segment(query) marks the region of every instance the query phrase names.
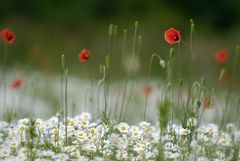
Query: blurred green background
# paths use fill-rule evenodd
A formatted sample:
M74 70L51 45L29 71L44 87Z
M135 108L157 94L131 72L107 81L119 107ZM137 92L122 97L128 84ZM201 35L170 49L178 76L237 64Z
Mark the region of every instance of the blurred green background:
M218 49L223 48L229 51L230 55L230 62L232 61L236 45L240 43L240 0L234 0L229 1L223 0L161 0L122 0L118 1L110 0L71 0L73 1L60 0L0 0L0 28L8 27L16 33L17 38L14 44L9 51L8 63L8 68L22 68L29 71L36 70L51 72L61 71L60 55L65 54L70 70L76 74L85 74L87 68L91 67L90 72L95 74L99 73L98 66L104 62L105 55L108 54L108 25L111 23L118 25L118 33L115 44L113 60L115 75L122 71L122 63L126 57L121 57L122 35L123 29L128 28L128 33L126 55L131 53L134 22L137 19L140 23L139 34L143 35L143 41L139 48L140 76L147 75L149 61L152 54L157 53L167 59L169 47L175 47L177 51L177 46L171 46L166 43L163 35L164 31L170 27L175 27L181 31L183 41L188 45L190 28L189 19L194 18L196 25L196 34L194 40L195 44L194 46L200 75L211 76L217 69L217 64L214 59L214 54ZM87 64L79 63L77 55L84 48L90 50L92 54L91 62ZM189 56L189 49L182 43L180 57L183 66L186 64L184 60ZM156 62L152 73L158 76L162 72ZM4 46L1 40L0 49L1 57L3 56Z

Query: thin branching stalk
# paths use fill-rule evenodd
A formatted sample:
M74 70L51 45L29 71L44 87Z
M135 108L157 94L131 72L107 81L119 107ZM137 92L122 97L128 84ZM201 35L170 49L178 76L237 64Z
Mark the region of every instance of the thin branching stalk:
M109 77L111 70L111 61L113 53L113 48L114 38L115 36L113 35L117 34L117 27L113 27L115 26L112 24L111 25L110 23L108 32L109 40L109 49L108 54L105 58L106 72L107 73L106 76L104 86L104 113L105 117L107 114L106 114L108 106L108 97L110 82L110 77Z
M170 53L169 51L170 56L169 60L170 59L167 63L167 75L166 84L167 82L166 87L166 96L168 100L173 100L174 93L173 82L173 68L175 56L175 53L174 48L170 48ZM173 108L174 108L172 104L171 109L171 121L173 125Z
M126 107L130 107L129 106L132 96L135 83L135 74L134 74L132 79L131 82L130 87L129 96L127 100ZM140 48L141 50L140 46L141 48L142 39L142 35L138 35L138 45L137 43L135 53L139 55L140 55ZM126 110L125 108L124 117L125 115Z
M131 58L129 62L129 65L132 64L133 60L134 62L135 57L136 43L137 38L138 24L139 24L137 20L135 23L135 26L133 38L133 43L132 54ZM132 72L129 68L128 73L128 77L131 72Z
M100 99L101 93L101 87L99 86L98 85L97 98L98 105L97 110L97 116L100 116L100 110L101 104L100 106L101 102L101 97Z
M193 60L195 59L194 56L193 52L194 54L193 47L193 36L195 29L195 25L193 19L190 19L190 24L191 24L190 28L191 26L190 33L190 49L192 61L191 63L194 64L195 61Z
M136 42L137 36L138 26L139 22L137 21L135 21L134 29L133 42L132 56L128 64L128 68L131 63L132 65L133 60L134 62L135 54ZM120 120L121 122L122 116L124 105L126 94L128 84L129 78L130 72L131 74L131 69L128 69L127 74L127 81L126 79L124 89L122 102L121 107L119 118L119 122Z
M124 105L126 94L127 87L128 81L126 78L125 83L123 94L122 101L122 102L120 110L119 121L120 122L122 118L122 116Z
M183 83L183 82L181 70L181 54L180 56L181 46L179 42L178 44L178 51L177 55L178 59L178 74L179 78L177 88L177 110L179 111L181 107L180 103L181 104L180 100L181 102L181 97L180 99Z
M161 66L161 61L163 61L161 57L157 54L152 54L149 65L148 77L149 81L151 80L152 66L153 58L155 57L159 59L159 62ZM146 121L147 106L148 99L148 95L147 93L145 97L144 112L144 120Z
M67 98L68 94L67 95L68 91L67 89L68 85L68 79L69 73L68 69L66 69L65 74L65 84L64 97L65 107L64 105L65 109L65 140L67 145L68 141L68 137L67 139L68 135L67 127L68 121L67 121L68 119L68 96Z
M110 23L108 32L109 40L109 45L108 43L109 47L109 55L113 54L112 53L112 45L113 41L112 43L113 39L113 30L114 26L115 25L111 24Z
M107 73L108 77L107 75L106 89L107 87L106 91L107 95L106 96L108 97L110 85L110 78L112 70L112 68L113 68L111 63L112 63L113 58L115 51L114 51L116 43L117 35L118 27L117 25L113 25L112 34L108 35L110 36L109 39L110 43L109 41L110 44L108 45L110 46L109 53L109 62L108 66L110 67L107 68L108 72L107 70L108 75Z
M62 56L62 65L64 77L64 116L65 120L64 118L65 122L64 120L65 126L65 144L69 143L68 142L68 134L67 127L68 121L67 123L68 115L68 93L67 88L68 90L67 86L68 88L68 80L69 72L68 68L65 67L65 59L63 54Z
M88 107L95 107L93 99L93 94L94 86L93 77L91 73L92 73L90 68L88 68L88 76L90 80L90 93L88 101L89 99L89 106L85 106Z
M88 88L85 90L84 99L84 109L83 110L85 111L87 107L88 109L89 105L89 103L88 105L89 101L89 95L91 98L91 90L92 89Z
M5 50L3 60L2 75L2 83L1 81L3 88L3 107L4 109L8 108L6 106L6 94L7 96L6 92L7 94L6 85L6 65L8 53L8 44L5 43Z
M125 54L126 46L126 41L127 43L126 39L127 41L127 35L128 31L129 30L125 29L123 31L123 39L121 53L121 58L123 58Z
M188 93L186 106L185 107L184 122L185 124L188 117L189 117L187 113L189 113L189 108L191 97L191 91L192 77L194 73L193 74L194 68L193 66L194 62L193 46L193 41L194 27L195 27L193 19L190 19L190 43L189 41L190 45L190 50L191 58L189 60L189 73L188 88Z
M229 105L232 101L231 100L232 91L233 91L234 79L237 71L236 68L237 70L237 65L239 61L240 50L238 45L236 48L236 56L235 56L233 65L230 72L230 82L227 93L226 98L225 105L223 110L222 117L220 124L220 129L224 126L226 119L225 121L226 113L227 115L229 111L228 108L229 110Z
M127 32L129 30L125 29L123 31L123 38L121 52L121 58L124 58L126 47ZM116 112L115 116L116 114L115 118L117 118L118 110L118 105L120 97L121 91L121 83L119 80L118 85L118 94L115 105ZM121 72L123 70L121 70L120 69L120 75L122 75L125 73Z
M129 87L130 85L129 93L129 97L127 99L126 103L126 107L129 107L130 102L132 98L134 87L135 83L135 79L133 78L135 78L135 74L133 74L132 80L128 80L131 81ZM138 43L135 48L136 48L135 51L135 55L138 54L139 56L140 52L140 49L142 41L142 36L140 35L138 35ZM124 116L125 116L126 108L123 115ZM134 58L133 59L134 61Z
M105 84L106 73L106 69L105 65L100 65L100 73L102 74L102 78L98 81L98 88L99 86L98 91L98 115L100 111L100 99L101 85L104 84ZM105 109L106 111L106 108Z

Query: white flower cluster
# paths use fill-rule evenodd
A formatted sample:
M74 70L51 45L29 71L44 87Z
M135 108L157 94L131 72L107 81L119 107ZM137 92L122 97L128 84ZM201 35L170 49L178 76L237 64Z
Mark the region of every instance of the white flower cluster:
M197 124L196 120L192 118L189 120L185 128L179 125L170 124L165 131L161 131L158 125L154 126L147 122L143 121L136 125L131 126L124 122L117 124L113 123L105 124L100 121L96 122L91 122L92 116L88 113L81 113L83 114L67 119L67 142L66 139L66 133L65 124L60 120L58 116L54 116L45 121L40 119L32 120L27 118L19 120L17 125L11 125L5 122L0 122L0 160L24 160L49 161L54 160L63 161L67 160L90 161L109 161L113 160L126 161L135 161L174 160L195 160L199 161L214 160L230 160L234 158L240 160L240 132L232 124L228 124L225 132L219 130L217 126L213 124L204 125L196 128Z

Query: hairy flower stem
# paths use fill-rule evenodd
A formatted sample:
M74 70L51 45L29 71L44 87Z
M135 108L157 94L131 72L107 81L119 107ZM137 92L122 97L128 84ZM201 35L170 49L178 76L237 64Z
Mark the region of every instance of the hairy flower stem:
M120 112L119 119L119 123L122 119L122 116L124 104L126 95L127 85L128 82L126 78L125 83L124 90L123 94L121 107Z
M3 60L2 75L2 79L0 85L2 82L3 90L3 107L4 109L8 108L6 106L6 91L7 93L6 88L6 64L8 53L8 46L9 45L5 44L5 50Z
M190 19L190 24L191 24L190 28L191 26L190 33L190 49L192 61L191 63L194 64L194 60L193 47L193 36L195 29L195 25L193 19Z
M130 88L129 96L127 100L126 107L130 107L129 106L131 100L134 87L135 83L135 76L133 73L133 77L131 81ZM138 43L136 48L136 52L135 53L139 55L140 53L140 49L142 41L142 35L138 35ZM127 112L125 111L124 111L125 113ZM124 115L125 117L125 114Z
M126 29L124 29L123 32L123 39L121 53L121 58L125 57L124 56L124 55L126 48L127 32L129 31Z
M181 67L181 62L180 64L181 60L181 57L180 52L181 48L180 47L180 43L178 43L178 51L177 55L178 59L178 71L179 81L178 79L179 83L178 81L177 91L178 95L177 93L177 109L179 110L181 105L179 104L181 103L180 100L181 90L183 82L182 78Z
M100 102L101 98L100 100L101 86L103 84L105 84L106 73L106 69L105 65L102 65L101 63L100 68L100 74L104 75L102 77L98 82L98 112L97 112L99 116L100 110ZM105 91L105 87L104 85L104 89Z
M124 54L126 49L126 44L127 34L128 30L126 29L124 29L123 32L123 38L122 45L121 54L121 58L124 58ZM118 110L118 104L120 97L120 95L121 91L120 93L121 89L121 83L119 80L118 89L118 94L115 106L116 111L116 115L115 118L117 118ZM120 75L122 75L125 73L121 72L123 70L121 70L120 69Z
M110 82L110 78L109 75L110 77L111 67L111 63L113 52L113 47L116 40L117 30L117 26L112 24L111 25L110 23L108 32L109 40L109 47L108 52L109 52L107 56L105 57L106 73L107 73L106 76L104 86L104 111L103 111L105 116L107 116L108 102L108 98Z
M0 83L4 82L5 76L5 74L6 70L5 72L6 68L6 64L8 53L8 46L9 45L5 44L5 49L3 59L2 65L3 63L1 74L2 75L1 82Z
M134 62L135 54L136 40L137 38L138 24L140 22L136 21L135 22L135 26L133 38L133 43L132 56L128 64L128 68L131 63L132 65L133 60ZM124 90L123 95L121 107L119 118L119 121L123 120L122 119L122 117L124 105L126 94L128 84L129 78L130 72L131 74L131 69L128 69L127 76L127 80L125 82Z
M229 105L232 101L231 100L231 94L233 89L234 81L234 76L235 76L237 71L236 68L237 70L237 65L239 61L240 49L240 48L238 45L236 48L236 54L233 65L231 69L230 78L230 84L227 92L225 104L223 111L222 118L220 124L220 129L222 128L226 121L225 118L229 111L228 108L229 110Z
M67 89L68 85L68 80L69 72L68 68L65 67L65 62L64 55L62 55L62 64L64 76L64 82L65 80L64 87L64 116L65 120L64 118L65 122L64 120L65 126L65 144L69 143L68 142L68 137L67 139L68 135L67 127L68 121L67 123L68 115L68 100L67 95L68 97L67 93L68 93Z
M64 105L65 109L65 133L66 137L65 135L66 145L68 142L67 138L68 132L67 131L67 127L68 121L67 123L68 115L68 105L67 92L68 80L68 76L69 74L68 69L66 69L65 74L65 91L64 89L65 97L64 98L65 102L64 100L65 104L65 107Z
M188 88L188 93L186 106L185 108L184 123L186 123L187 119L189 116L189 108L191 96L191 88L192 80L192 76L194 73L193 74L194 65L193 67L194 61L193 46L193 35L195 26L193 21L191 18L190 20L191 27L190 32L190 48L191 58L189 60L189 73Z
M167 63L167 75L165 89L166 93L166 97L165 100L167 97L167 100L173 100L174 92L173 83L172 85L173 81L173 68L175 57L175 53L174 48L170 48L169 55L170 55L169 57L169 61ZM171 121L173 124L173 106L171 106Z
M147 82L150 82L151 78L152 66L153 58L155 57L159 59L159 63L162 59L158 54L152 54L149 65L148 77L149 81ZM148 95L147 93L145 97L144 112L144 120L146 121L147 106L148 99Z
M235 117L234 124L237 125L237 123L239 116L238 118L240 111L240 99L238 99L237 105L237 109ZM240 46L237 46L236 48L236 52L239 57L240 51Z

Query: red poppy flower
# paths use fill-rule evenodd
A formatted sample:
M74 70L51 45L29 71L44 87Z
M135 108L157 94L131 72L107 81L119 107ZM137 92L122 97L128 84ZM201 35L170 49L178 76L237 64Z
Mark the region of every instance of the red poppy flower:
M79 53L79 57L78 55L80 61L82 62L86 62L89 58L91 55L91 54L88 50L84 49Z
M16 36L12 31L7 28L6 28L2 30L1 35L2 39L8 44L13 44L14 40L15 42Z
M180 31L179 31L174 28L168 28L170 29L166 30L164 34L165 38L165 39L170 45L175 44L180 42L181 38Z
M150 85L146 85L143 90L145 95L150 95L152 93L153 89Z
M13 89L17 89L22 87L23 83L23 81L21 79L17 79L13 81L10 85L11 88Z
M220 50L216 52L218 53L215 54L215 58L218 63L224 63L229 59L229 55L227 51L223 49Z

